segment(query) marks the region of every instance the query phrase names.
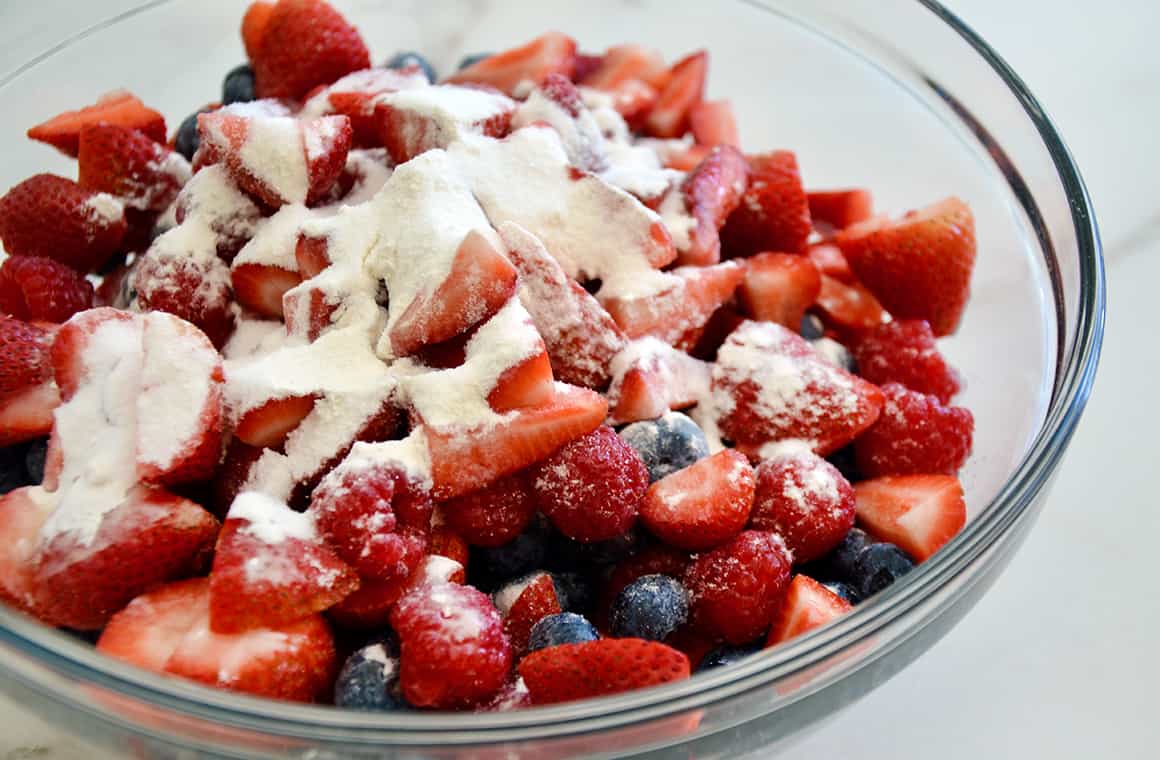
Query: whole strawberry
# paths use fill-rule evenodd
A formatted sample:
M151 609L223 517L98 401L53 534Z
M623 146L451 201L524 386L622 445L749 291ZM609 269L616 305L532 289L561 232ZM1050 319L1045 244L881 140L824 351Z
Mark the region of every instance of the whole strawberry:
M173 201L184 184L190 177L190 166L182 156L138 131L126 127L103 123L85 127L80 133L78 159L78 180L81 187L118 196L133 208L157 212L165 210Z
M0 267L0 311L19 319L62 323L78 312L90 308L93 304L94 290L92 284L76 271L65 265L46 258L27 256L10 256Z
M348 73L371 67L369 53L358 31L336 10L323 0L280 0L270 12L261 32L257 50L251 62L255 72L257 93L262 98L301 98L316 86L329 84Z
M127 229L123 204L112 196L84 188L72 181L52 174L43 173L31 177L10 189L0 200L0 238L6 251L12 256L37 256L55 259L84 273L100 267L119 249Z

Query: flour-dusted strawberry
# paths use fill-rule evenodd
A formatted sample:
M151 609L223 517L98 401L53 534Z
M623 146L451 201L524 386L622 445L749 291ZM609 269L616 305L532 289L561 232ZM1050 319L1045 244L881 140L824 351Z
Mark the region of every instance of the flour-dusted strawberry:
M323 0L278 0L263 24L254 20L251 36L258 48L249 55L254 69L257 93L262 98L301 98L316 86L328 84L351 72L370 68L369 53L358 31L336 10ZM255 29L261 25L260 35Z
M621 116L629 126L635 130L639 130L643 125L644 121L659 99L660 93L658 89L646 82L639 79L632 78L624 81L607 91L611 99L611 105ZM693 161L683 171L691 168L699 161ZM668 168L679 168L674 165Z
M231 270L231 283L237 303L262 317L279 319L283 319L283 300L286 293L302 281L298 272L271 265L256 263L235 263Z
M522 46L491 55L460 70L446 80L450 83L472 83L489 85L510 95L520 83L526 80L538 84L551 74L560 74L571 79L575 70L577 49L576 42L570 37L559 32L548 32Z
M654 292L645 291L641 294L604 296L599 299L629 339L651 336L670 344L675 342L690 330L703 326L715 311L731 297L744 277L745 268L736 262L726 262L721 264L704 267L682 267L660 275Z
M840 248L832 243L820 242L809 246L807 250L807 255L817 268L820 274L848 284L856 283L857 279L851 270Z
M451 85L406 89L376 97L373 116L381 142L397 165L403 163L428 150L445 148L451 143L468 135L477 134L492 137L503 137L509 132L517 103L503 94L476 87Z
M747 319L741 312L737 304L728 301L715 311L703 326L688 331L676 342L675 347L702 361L710 362L715 361L718 350L731 333Z
M665 138L679 137L688 130L690 111L703 97L708 68L708 52L698 51L683 58L671 67L669 79L660 90L660 96L644 121L645 130L649 135Z
M888 383L881 388L885 401L879 419L855 441L855 456L860 471L867 476L940 473L952 475L962 467L971 451L974 425L973 416L967 408L942 405L936 397L909 390L896 383Z
M644 82L655 88L663 87L670 77L670 71L659 51L640 45L631 43L615 45L606 50L595 69L582 76L577 76L577 81L584 86L606 91L613 91L626 82L634 80Z
M966 510L961 483L952 475L924 475L885 476L855 484L857 519L875 538L893 543L919 562L925 561L959 532L965 523Z
M629 638L625 639L607 639L549 647L529 654L519 664L519 673L527 685L533 704L553 704L607 695L674 682L690 677L690 662L684 654L662 643Z
M704 634L737 645L752 641L766 631L779 608L782 597L789 584L791 558L783 542L775 533L749 530L743 532L727 543L697 557L685 572L683 581L690 594L691 614L694 627Z
M745 322L728 338L719 351L712 378L713 395L722 432L728 438L751 451L765 443L788 439L800 439L817 453L824 456L844 446L869 427L878 417L882 404L882 394L875 386L825 361L797 334L775 323Z
M94 104L75 111L64 112L43 123L29 129L27 135L32 139L52 145L67 155L77 157L81 132L85 127L97 124L110 124L137 130L157 143L164 143L166 138L166 127L164 117L158 112L145 106L138 98L125 91L114 91L103 96Z
M692 406L707 393L709 386L709 367L704 363L654 338L642 338L629 343L615 356L610 364L612 380L606 395L609 401L611 423L617 424L657 418L672 410Z
M732 145L718 145L684 180L679 189L670 192L679 192L695 224L689 231L687 245L678 244L679 264L704 266L718 263L721 254L719 230L741 201L748 182L748 168L744 156ZM662 210L673 200L662 201Z
M84 273L99 268L118 250L127 231L123 204L111 195L84 188L71 180L51 174L38 174L12 187L0 200L0 239L9 255L45 257L64 263Z
M35 609L34 582L33 573L41 528L52 510L51 502L38 498L38 490L34 487L22 487L0 496L0 603L6 603L41 618L52 625L56 623Z
M74 269L51 259L29 256L9 256L0 266L0 311L22 320L61 323L76 313L92 307L94 296L93 285Z
M260 447L250 446L234 436L229 440L213 478L211 496L206 506L209 511L220 519L224 519L230 507L237 496L247 489L247 484L258 460L262 457L265 450Z
M822 223L835 230L840 230L871 218L873 214L873 200L869 190L860 188L825 191L812 191L808 193L810 215L814 224Z
M49 434L54 424L53 412L60 405L60 397L56 385L49 379L38 385L16 392L0 401L0 446L8 446L41 438Z
M0 404L16 393L38 386L52 377L52 369L50 352L55 330L42 323L29 323L12 317L0 316Z
M203 168L186 183L176 200L175 217L178 224L182 225L188 219L197 221L209 227L214 235L214 245L218 255L227 263L231 262L244 245L253 237L258 226L263 220L262 211L256 202L239 189L223 165L214 165Z
M875 296L860 281L846 282L822 273L820 290L816 302L816 308L825 322L839 331L857 334L865 330L872 330L886 321L889 315Z
M311 395L306 396L293 396L271 399L241 413L235 423L234 434L237 439L248 445L263 448L277 448L281 446L289 433L296 429L314 408L317 399Z
M703 101L693 106L689 113L690 127L697 144L710 146L729 145L740 148L738 129L730 101L726 100L716 100L712 101Z
M938 350L935 338L929 324L920 320L894 320L861 335L852 347L860 375L869 381L881 385L893 381L915 391L936 396L942 404L947 404L960 389L960 382L956 372L948 364Z
M308 702L321 700L329 693L338 665L333 637L324 620L316 615L273 628L261 628L235 634L221 634L210 629L210 580L201 578L165 585L138 597L111 619L97 643L98 652L149 670L187 678L218 688L274 699Z
M771 153L748 156L750 181L741 203L729 218L720 232L722 248L726 256L741 257L764 251L804 252L811 228L808 200L802 181L795 154L788 151L776 151Z
M970 208L959 198L950 198L908 214L897 220L872 219L843 230L835 239L856 275L897 319L927 319L937 337L949 335L957 329L969 295L970 279L976 255L974 219Z
M852 486L833 465L808 450L791 451L760 462L756 474L756 493L749 526L754 529L775 532L781 536L792 553L795 564L817 559L831 550L845 537L854 523L854 496Z
M233 332L235 321L230 269L218 256L215 248L195 251L181 245L182 239L174 232L171 238L168 233L157 240L137 261L132 274L132 286L137 295L137 307L144 311L163 311L189 322L201 329L215 346L222 347Z
M590 172L602 172L609 168L605 134L597 120L587 106L579 90L572 81L560 74L550 74L532 91L514 114L511 123L513 130L532 125L548 125L558 133L570 164L577 169Z
M347 116L351 122L354 145L361 147L382 147L382 138L379 121L375 117L376 104L381 95L402 90L424 87L430 84L423 70L415 65L399 69L388 68L384 69L375 68L352 72L311 96L303 106L303 112L312 115L335 113Z
M132 208L159 213L168 207L191 176L190 166L184 157L140 132L124 126L101 123L84 127L80 134L78 157L78 183L84 188L117 196Z
M526 652L531 631L537 622L548 615L558 614L562 611L560 602L552 576L544 573L525 586L508 610L504 618L504 630L511 644L513 652L518 658Z
M799 574L794 576L784 597L764 646L771 647L831 622L852 609L851 603L840 597L824 586L808 576Z
M705 550L721 544L740 533L747 523L754 500L755 474L744 455L727 449L671 474L651 485L640 507L641 520L648 530L667 544L690 550Z
M554 375L548 353L540 341L540 347L527 357L500 373L487 398L490 408L499 413L506 413L517 409L537 406L549 402L555 394Z
M504 631L501 616L486 595L471 587L445 583L419 586L400 600L391 613L391 624L399 637L401 653L400 683L405 699L414 706L444 709L471 707L486 701L496 694L508 680L512 662L512 648Z
M517 473L497 480L483 488L443 502L440 507L446 523L470 544L488 547L500 546L513 540L528 527L537 510L537 506L528 475L524 473Z
M755 255L747 260L746 275L738 290L739 299L748 314L756 320L776 322L794 331L798 328L807 309L814 304L821 290L821 278L815 265L808 257L797 254L767 252Z

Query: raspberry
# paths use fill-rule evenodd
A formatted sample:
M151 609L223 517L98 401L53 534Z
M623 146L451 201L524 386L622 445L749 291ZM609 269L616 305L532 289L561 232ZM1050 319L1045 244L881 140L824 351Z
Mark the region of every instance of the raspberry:
M11 256L0 267L0 310L19 319L63 323L76 313L93 307L94 287L82 275L65 265L47 258L24 256Z
M858 468L868 479L884 475L923 474L955 474L963 465L971 451L974 424L971 412L965 408L942 405L937 397L909 390L896 383L888 383L881 388L886 400L879 420L855 442L854 450Z
M53 334L39 325L30 324L10 317L0 316L0 399L12 394L40 384L51 377L52 369L50 356Z
M739 645L754 640L768 629L790 580L790 558L783 541L774 533L750 530L742 533L728 543L699 556L684 573L684 583L690 594L693 626L705 635L720 638L731 644Z
M920 320L898 320L882 325L864 334L852 347L861 376L878 385L895 382L915 391L936 396L942 404L947 404L960 389L960 383L956 374L938 351L934 335L928 322Z
M518 473L498 480L484 488L444 502L441 507L448 525L470 544L488 547L497 547L514 540L528 526L536 511L536 502L530 486L524 475Z
M756 495L749 525L752 529L778 532L792 553L795 563L807 562L822 556L838 544L854 524L855 504L853 488L832 464L808 451L762 461L757 470Z
M536 468L532 485L540 506L553 525L566 536L582 542L594 542L622 535L631 528L637 516L638 507L649 485L648 472L640 456L609 427L604 426L571 442Z
M148 311L164 311L184 319L201 329L216 347L221 348L232 333L235 323L229 268L217 255L195 256L184 250L156 245L142 256L132 275L140 309Z

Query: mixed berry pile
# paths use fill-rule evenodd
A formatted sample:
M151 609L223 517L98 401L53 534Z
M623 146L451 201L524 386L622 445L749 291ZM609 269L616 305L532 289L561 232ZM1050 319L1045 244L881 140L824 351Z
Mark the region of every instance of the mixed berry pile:
M442 81L422 56L405 52L376 68L357 30L322 0L253 3L241 24L248 61L225 76L221 99L189 116L170 138L163 115L123 91L30 128L28 135L77 159L76 180L40 173L0 197L0 485L0 600L50 625L96 636L98 651L145 668L248 694L365 709L499 710L599 696L688 678L693 670L724 666L834 620L929 558L962 528L966 514L958 473L971 451L973 416L953 403L961 382L936 345L960 324L975 256L973 215L954 197L898 217L876 215L867 189L807 192L793 152L743 153L729 102L705 100L706 52L668 64L655 51L631 43L590 55L556 31L502 53L473 56Z

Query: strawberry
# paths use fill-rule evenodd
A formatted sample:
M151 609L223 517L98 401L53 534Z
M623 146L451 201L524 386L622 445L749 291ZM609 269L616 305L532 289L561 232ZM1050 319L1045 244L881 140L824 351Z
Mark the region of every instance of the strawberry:
M522 46L489 56L457 72L445 81L449 83L473 83L490 85L510 96L521 82L527 80L537 84L550 74L556 73L571 79L575 70L577 47L574 39L558 32L548 32Z
M869 190L860 188L828 191L811 191L807 195L811 219L816 224L820 222L834 229L840 230L871 218L873 214L873 200Z
M680 339L687 331L703 326L715 311L731 297L745 275L745 268L733 261L706 267L682 267L667 273L664 287L651 295L604 297L601 301L605 308L630 339L651 336L670 344Z
M251 446L234 437L228 443L212 482L213 490L208 508L219 520L224 518L237 495L246 490L247 484L255 464L265 451L264 448Z
M690 594L691 616L694 627L705 635L722 639L736 646L751 641L766 631L780 606L781 599L790 581L790 556L781 539L773 533L751 530L742 532L727 543L697 557L685 571L684 583Z
M288 506L256 492L245 492L235 500L219 535L210 577L210 626L216 633L235 633L255 628L276 627L327 609L358 587L358 578L354 571L334 554L317 533L311 517L293 512Z
M263 448L280 448L289 434L307 417L313 409L317 399L313 396L291 396L272 399L241 413L235 425L234 434L237 439L248 445Z
M200 569L217 533L218 522L197 504L159 489L139 486L131 490L120 504L102 516L91 543L74 530L57 533L43 544L39 552L34 572L37 608L50 620L78 630L95 630L101 628L113 614L141 592L156 584L188 575Z
M590 432L600 425L607 413L607 403L599 394L559 383L552 401L541 406L518 410L486 429L475 430L452 426L443 428L427 427L426 434L430 452L435 498L447 499L475 490L538 461L553 453L566 443Z
M241 29L241 34L248 59L252 60L258 56L268 23L275 6L275 2L266 2L258 0L249 5L243 17Z
M80 134L78 154L78 183L84 188L117 196L133 208L157 212L163 211L173 202L181 188L191 175L189 164L181 155L136 130L112 124L94 124L83 128Z
M737 125L730 101L726 100L716 100L714 101L702 101L694 105L689 112L690 127L697 144L710 146L727 145L739 147L740 143Z
M713 151L711 146L694 144L680 150L667 150L662 154L665 167L671 169L687 172L691 171L703 161Z
M41 527L52 511L53 505L43 498L37 498L39 489L32 487L22 487L0 496L0 603L5 603L45 619L35 608L33 574Z
M503 371L498 377L495 385L489 393L487 399L489 404L494 411L502 413L521 408L537 406L551 401L555 391L552 367L546 350L542 350Z
M373 116L380 140L396 164L401 164L428 150L443 148L462 136L472 134L501 138L509 132L517 103L504 95L474 87L442 85L431 87L405 90L376 98Z
M765 644L767 648L783 642L831 622L852 609L851 604L808 576L799 574L794 576L784 597Z
M420 68L408 66L400 70L392 69L372 69L355 72L344 77L309 99L304 107L307 112L324 111L345 115L350 119L353 135L353 144L359 147L381 147L383 143L380 122L376 115L376 107L381 95L395 91L425 87L429 82ZM314 106L320 97L325 99L325 105Z
M17 393L37 386L51 379L52 373L50 350L55 331L40 323L28 323L8 316L0 316L0 403Z
M930 473L954 474L962 467L971 451L974 424L971 412L963 407L944 406L936 397L909 390L896 383L888 383L881 388L885 401L880 418L855 441L855 455L859 470L868 477Z
M502 546L519 536L530 523L538 508L527 476L519 473L498 479L484 488L447 500L441 504L442 513L448 525L469 544L488 547Z
M124 208L121 202L109 195L84 188L72 181L52 174L38 174L11 188L0 200L0 239L11 256L35 256L53 259L83 272L94 270L103 265L120 246L126 231Z
M804 252L811 228L808 200L802 181L795 154L788 151L777 151L772 153L749 156L750 182L741 203L729 218L721 231L722 249L728 257L742 257L763 251Z
M609 422L618 424L660 417L671 409L678 409L693 405L705 393L709 383L709 370L705 364L653 338L643 338L630 343L612 360L613 379L606 395L610 406Z
M669 80L660 91L660 95L644 122L645 131L651 136L665 138L679 137L687 131L690 110L702 100L708 71L708 52L698 51L680 60L671 67Z
M420 585L402 598L391 612L391 624L399 637L401 654L400 683L406 701L417 707L450 709L474 706L494 696L507 681L512 664L512 648L504 632L502 619L489 598L474 588L453 584Z
M525 587L513 604L505 617L503 627L516 657L522 656L526 652L532 628L542 618L562 611L552 577L546 573L541 575Z
M741 314L736 305L728 302L714 312L706 324L701 327L687 331L674 345L678 350L685 351L697 359L708 362L715 361L718 350L732 332L747 319Z
M302 281L300 275L296 272L271 265L252 263L243 263L233 265L231 272L231 280L234 296L238 304L252 311L260 317L282 319L283 315L283 300L285 293Z
M807 255L815 265L821 275L828 276L844 283L851 284L857 282L840 248L830 243L817 243L808 247Z
M877 420L882 404L882 394L875 386L828 363L799 335L775 323L745 322L729 337L720 349L712 375L713 396L718 410L718 422L724 435L739 444L756 444L793 438L802 439L821 456L835 451L851 441Z
M880 385L890 382L896 382L918 392L935 396L945 405L961 390L957 374L939 353L933 333L928 323L920 320L896 320L880 326L860 336L852 347L860 375L869 381Z
M337 624L347 628L365 631L380 631L388 625L391 611L395 605L415 584L415 580L422 575L422 566L411 577L386 581L363 580L355 591L327 610L326 616Z
M950 198L917 211L913 211L896 221L872 219L843 230L835 240L858 277L892 314L901 319L926 319L937 336L949 335L957 329L969 295L969 285L976 254L974 219L970 208L958 198Z
M61 404L57 387L50 379L36 386L20 391L0 400L0 446L8 446L44 437L51 431L54 423L53 412Z
M262 10L251 21L251 36L258 49L249 55L254 69L257 94L262 98L301 98L316 86L329 84L346 74L371 67L369 53L357 29L348 23L340 13L323 0L278 0L265 22L261 21Z
M795 564L811 561L827 553L842 541L854 523L854 496L852 486L833 465L809 451L805 450L771 458L761 462L756 471L756 492L749 525L752 529L775 532L781 536L792 553Z
M422 346L446 340L491 317L515 294L519 274L506 257L481 233L472 231L461 243L445 280L427 296L415 299L390 329L392 351L401 356L409 355Z
M176 199L175 217L178 224L183 225L186 219L196 217L210 228L215 236L214 244L219 257L229 264L253 236L258 226L263 220L263 214L257 203L238 188L223 165L214 165L203 168L188 181Z
M158 112L148 108L136 97L125 91L115 91L102 96L95 104L76 111L65 112L28 130L27 136L32 139L52 145L67 155L77 157L81 132L87 126L98 124L110 124L124 127L138 131L158 143L164 143L167 135L164 117Z
M521 660L518 670L527 685L533 704L553 704L613 694L682 680L690 676L690 662L684 654L664 644L640 639L604 639L568 644L537 650Z
M469 561L469 546L464 539L445 525L437 525L432 529L429 547L430 554L421 569L425 580L430 580L437 571L446 573L437 579L452 583L466 583L466 568Z
M683 265L709 265L718 263L720 256L719 229L739 204L748 182L748 169L744 156L732 145L719 145L685 178L680 189L685 205L696 224L689 232L689 245L680 250L679 263Z
M816 303L817 308L825 322L841 331L858 332L875 328L887 320L889 316L877 299L866 287L856 281L847 283L823 273Z
M748 259L745 277L738 289L739 300L748 314L757 320L775 322L793 330L798 330L806 310L816 301L821 289L821 278L814 263L807 257L796 254L772 253L760 253Z
M962 487L957 478L951 475L905 475L901 476L887 476L861 482L855 485L857 520L876 538L894 543L917 561L925 561L959 532L965 523L966 511Z
M644 120L654 107L660 95L659 91L651 85L639 79L627 79L608 92L612 99L612 107L619 113L629 126L635 129L641 126Z
M297 337L305 337L308 342L315 341L332 326L339 311L342 299L333 295L316 280L305 280L288 291L283 296L283 313L287 335Z
M615 538L628 532L636 521L639 505L648 487L648 472L640 455L608 426L601 426L592 432L567 444L555 454L539 464L531 473L531 482L539 507L557 530L568 538L587 543Z
M18 319L62 323L76 313L92 306L94 294L93 286L79 273L67 266L51 259L26 256L9 256L0 267L0 310Z
M690 550L705 550L721 544L740 533L748 521L754 498L755 480L754 473L745 456L733 450L727 449L669 475L650 486L640 508L641 520L648 530L667 544Z
M583 75L577 72L576 81L586 87L607 91L613 91L628 81L639 81L644 82L655 88L663 87L670 77L670 73L659 51L636 44L621 44L610 47L599 60L598 65L590 72Z
M164 311L199 327L216 347L222 347L234 330L235 320L229 268L216 254L216 249L210 248L204 255L158 240L137 262L132 275L132 285L137 294L137 307L144 311Z
M322 618L314 616L271 629L257 629L237 634L218 634L209 627L211 590L209 579L201 578L165 585L137 598L113 617L97 642L97 650L109 656L149 670L184 677L220 688L269 698L306 702L319 700L329 693L338 664L332 635Z

